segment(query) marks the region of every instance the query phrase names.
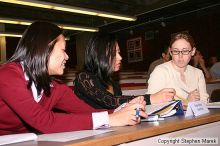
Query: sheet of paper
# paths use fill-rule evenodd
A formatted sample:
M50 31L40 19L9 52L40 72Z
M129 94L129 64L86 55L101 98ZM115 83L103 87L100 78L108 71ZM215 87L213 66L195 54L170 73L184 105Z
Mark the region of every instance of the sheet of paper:
M209 113L209 111L206 105L201 101L194 101L196 102L192 102L188 103L192 105L190 105L192 109L195 116L198 116Z
M0 136L0 145L4 145L9 144L22 142L26 141L35 140L37 139L37 135L33 133L25 133L23 134L16 134L6 135Z
M187 109L185 113L185 117L192 117L194 114L191 107L190 107L188 104Z
M195 101L193 102L189 102L188 105L187 110L185 116L185 117L192 116L192 113L194 116L198 116L209 113L209 111L207 107L203 102L199 101Z
M149 115L155 112L156 111L157 111L163 108L172 103L176 102L177 101L172 101L170 102L169 102L157 104L146 105L146 113Z
M38 135L38 139L36 140L41 141L51 141L64 142L80 139L88 137L97 135L102 134L109 132L112 132L113 130L106 129L104 130L85 130L69 132L56 133L50 134L46 134Z
M174 109L165 114L161 114L160 117L165 118L165 117L174 116L172 115L176 114L177 110L176 112L176 109Z
M157 114L158 114L162 117L167 117L175 114L176 112L177 111L173 108L179 103L177 102L174 103L160 111L161 112L157 112Z

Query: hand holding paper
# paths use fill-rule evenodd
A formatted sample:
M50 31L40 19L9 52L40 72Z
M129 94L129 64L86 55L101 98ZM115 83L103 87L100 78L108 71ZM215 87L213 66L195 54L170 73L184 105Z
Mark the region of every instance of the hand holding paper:
M172 101L176 93L175 89L171 88L166 88L162 89L158 92L154 94L151 95L150 99L152 104L162 103Z
M112 126L121 126L130 125L134 125L140 122L140 118L136 119L136 112L137 110L135 109L139 108L139 116L142 117L146 118L147 116L148 115L144 112L145 108L145 105L139 104L135 103L137 104L129 104L125 106L125 107L120 110L109 115L109 125Z

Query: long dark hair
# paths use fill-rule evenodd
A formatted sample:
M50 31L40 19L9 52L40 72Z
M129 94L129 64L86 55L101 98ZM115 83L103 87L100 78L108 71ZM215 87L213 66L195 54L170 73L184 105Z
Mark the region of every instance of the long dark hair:
M62 30L56 25L48 22L41 21L37 21L33 23L25 30L21 39L20 39L16 49L13 55L9 60L9 62L22 62L24 67L24 71L27 75L29 78L28 84L27 86L29 90L33 81L36 85L38 96L43 88L45 95L49 96L50 94L50 86L51 78L48 73L48 62L49 56L55 45L57 37L62 34Z
M105 87L107 87L109 84L111 79L111 75L112 75L114 71L112 66L114 59L116 55L116 43L117 41L115 36L111 34L96 33L90 40L86 48L85 55L85 64L84 66L85 70L94 74L98 77Z

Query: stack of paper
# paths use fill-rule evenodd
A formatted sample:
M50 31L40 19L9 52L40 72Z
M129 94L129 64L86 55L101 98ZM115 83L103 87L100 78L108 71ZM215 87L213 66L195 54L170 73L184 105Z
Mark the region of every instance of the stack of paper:
M179 102L182 102L179 100L174 100L174 101L163 103L156 104L146 105L146 113L149 115L155 114L160 116L161 117L168 117L173 115L176 114L177 111L175 107L176 107Z
M85 130L79 131L65 132L59 133L45 134L39 135L37 140L40 141L50 141L65 142L73 140L81 139L84 138L97 135L109 132L112 132L113 130L106 129L104 130Z
M108 132L112 132L114 130L105 129L101 129L103 130L83 130L79 131L65 132L57 133L47 134L37 135L33 133L15 134L0 136L0 146L3 145L22 142L33 140L42 141L50 141L65 142L73 140L81 139L84 138L101 134L103 134Z
M21 142L33 140L36 140L37 139L37 135L33 133L26 133L22 134L15 134L0 136L0 145L4 145L9 144Z

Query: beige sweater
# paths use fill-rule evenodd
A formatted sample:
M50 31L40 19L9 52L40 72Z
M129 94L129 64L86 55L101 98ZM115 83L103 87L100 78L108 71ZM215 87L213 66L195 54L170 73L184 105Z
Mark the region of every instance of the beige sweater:
M164 88L174 88L176 91L176 95L184 98L187 99L188 95L187 91L188 92L190 92L196 89L198 89L200 94L200 100L206 103L208 102L208 98L209 96L206 89L206 85L204 76L201 70L190 65L187 65L185 73L186 83L183 82L180 77L180 73L176 70L173 67L171 61L170 61L168 62L167 62L157 66L152 73L151 72L150 78L148 81L148 94L152 94L157 92ZM177 97L174 98L178 99Z

